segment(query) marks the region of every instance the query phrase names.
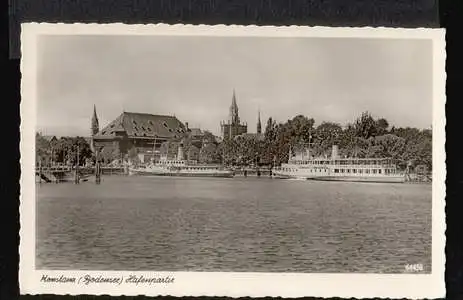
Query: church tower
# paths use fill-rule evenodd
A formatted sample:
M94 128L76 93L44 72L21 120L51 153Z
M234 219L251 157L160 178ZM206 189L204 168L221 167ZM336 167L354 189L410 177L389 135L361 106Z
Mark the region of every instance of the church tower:
M96 107L94 104L94 109L92 118L91 123L91 136L93 136L97 134L99 130L99 124L97 115L96 111Z
M238 108L236 101L235 89L234 91L233 89L232 103L230 107L230 117L229 115L230 123L233 125L240 124L240 122Z
M258 114L257 129L257 134L261 134L262 133L261 122L260 114L260 110L259 108Z
M237 136L242 134L247 133L247 123L242 124L239 117L239 113L236 98L235 90L233 90L232 102L229 111L229 117L227 121L222 121L220 125L221 125L221 130L222 136L224 140L230 140Z
M99 124L97 115L96 111L96 107L94 104L94 108L93 115L91 121L91 140L90 147L93 153L94 151L95 153L95 144L94 137L99 131Z

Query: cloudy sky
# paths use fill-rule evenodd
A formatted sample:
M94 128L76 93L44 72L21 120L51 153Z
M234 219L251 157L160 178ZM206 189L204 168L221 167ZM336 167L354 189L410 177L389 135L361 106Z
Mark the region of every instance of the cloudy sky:
M363 111L370 111L374 117L384 117L393 125L429 128L432 122L432 53L431 42L426 40L403 40L308 38L148 36L41 36L38 45L38 111L37 128L45 134L89 136L90 121L95 103L101 128L124 111L175 115L183 122L189 122L190 126L210 130L216 134L220 133L220 121L227 119L233 91L235 88L241 119L248 123L248 131L254 132L259 107L263 122L270 116L282 122L300 113L314 118L317 124L327 120L344 124L351 122Z

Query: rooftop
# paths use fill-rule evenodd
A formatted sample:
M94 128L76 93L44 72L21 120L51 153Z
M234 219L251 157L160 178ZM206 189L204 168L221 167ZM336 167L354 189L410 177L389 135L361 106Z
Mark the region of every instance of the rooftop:
M186 131L185 126L175 116L159 115L143 113L124 112L96 134L97 137L102 138L115 136L117 132L122 132L131 138L142 138L146 137L151 138L157 137L168 138L182 138Z

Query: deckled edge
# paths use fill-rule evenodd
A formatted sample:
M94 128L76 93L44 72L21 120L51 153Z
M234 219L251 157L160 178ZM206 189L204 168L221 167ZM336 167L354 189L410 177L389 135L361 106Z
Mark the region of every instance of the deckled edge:
M131 29L136 29L142 27L145 29L153 29L167 26L171 29L194 28L202 28L215 31L220 30L238 29L255 30L268 29L280 31L294 29L310 29L315 30L319 29L332 31L365 30L372 29L376 31L387 32L410 32L424 30L431 32L445 32L445 29L435 28L428 28L420 27L416 28L384 27L373 27L369 26L361 27L337 27L315 26L300 26L294 25L278 26L239 25L211 25L201 24L197 25L189 24L174 24L172 25L163 23L155 24L136 24L114 23L101 24L95 23L26 23L21 25L21 54L24 54L23 33L24 25L28 26L40 24L41 25L67 25L65 26L74 25L90 27L93 26L112 28L118 26L131 27ZM27 137L24 132L28 119L23 116L23 111L35 111L35 102L33 108L24 101L24 97L28 92L24 85L24 81L31 76L30 71L24 70L24 62L28 60L21 55L21 95L22 99L21 104L21 118L20 155L21 172L20 181L21 185L20 192L20 198L24 197L24 172L23 168L25 160L23 153L28 152L32 149L25 144ZM21 215L31 207L24 206L22 199L20 202L20 265L25 263L23 252L25 244L22 236L27 233L27 227L24 226L24 221ZM445 38L444 40L444 46L441 54L444 61L443 71L444 91L444 111L443 120L444 144L445 142L445 127L446 123L445 114L445 102L446 97L445 90L445 82L446 78L445 65ZM115 293L102 292L100 293L93 293L90 295L111 295L115 296L128 295L137 295L141 293ZM445 200L444 202L444 214L443 223L444 235L443 233L444 245L443 250L444 270L445 272ZM271 294L267 294L253 295L249 297L298 297L293 295L285 296ZM153 296L164 296L168 295L175 296L192 296L188 293L178 294L151 294L147 293L146 295ZM444 158L444 178L444 198L445 196L445 178L446 174L445 163L445 143L443 152ZM245 295L237 295L229 294L224 296L233 298L246 297ZM323 298L334 297L339 297L339 295L332 294L324 296L314 296ZM81 295L87 293L60 293L60 295ZM445 284L443 281L444 287L444 294L440 295L432 295L431 298L445 296ZM20 282L26 278L25 274L21 274L21 267L20 269ZM380 296L381 299L392 298L389 296ZM204 293L205 296L223 296L221 295L212 295ZM395 299L404 298L401 296L394 296ZM435 43L437 38L430 36ZM370 295L366 295L360 298L372 297ZM435 122L434 117L434 110L433 113L433 123ZM433 96L433 105L436 100ZM34 152L35 145L31 147ZM34 131L32 137L36 136ZM37 293L30 293L29 294L34 295ZM433 264L433 273L434 271L434 262ZM433 233L433 241L434 239L434 231ZM434 242L433 244L433 252L434 250ZM444 274L442 272L442 280ZM369 38L376 38L374 36ZM435 203L433 198L433 205ZM374 276L377 274L370 274ZM201 296L197 294L194 296Z

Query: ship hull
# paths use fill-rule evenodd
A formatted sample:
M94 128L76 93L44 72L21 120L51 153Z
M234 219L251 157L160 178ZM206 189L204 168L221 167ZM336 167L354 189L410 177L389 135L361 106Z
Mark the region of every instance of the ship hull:
M192 172L178 172L174 171L170 172L166 171L165 172L159 171L134 170L130 170L129 173L130 175L141 176L152 176L175 177L207 177L230 178L234 176L233 172L200 172L202 173L196 172L198 173Z
M401 183L405 182L405 176L328 176L330 175L324 176L308 176L298 175L280 174L276 173L276 178L287 179L299 179L319 181L332 181L355 182L360 182L383 183Z
M347 177L339 176L322 176L324 177L319 177L307 178L308 180L329 181L334 181L355 182L361 182L382 183L401 183L405 182L405 177L401 176L391 176L373 177L375 176L367 177L357 177L351 176Z

